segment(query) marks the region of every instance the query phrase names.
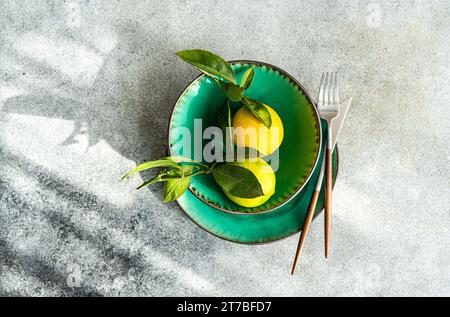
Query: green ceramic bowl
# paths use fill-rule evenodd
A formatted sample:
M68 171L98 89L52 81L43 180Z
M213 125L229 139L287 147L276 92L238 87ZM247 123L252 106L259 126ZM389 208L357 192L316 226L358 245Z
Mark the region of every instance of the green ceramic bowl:
M279 166L276 172L276 192L267 202L260 206L252 208L248 208L237 205L227 198L212 176L204 174L196 176L191 180L190 191L198 198L210 206L223 211L234 213L260 213L272 211L287 203L300 192L308 181L318 161L321 145L322 130L318 113L305 89L294 78L284 71L274 66L260 62L246 61L235 61L230 62L239 82L242 76L249 67L253 65L255 73L254 79L250 87L246 90L245 95L269 105L279 114L284 126L284 139L279 149ZM200 144L195 145L195 139L199 140L198 131L217 124L217 117L225 99L225 95L215 82L201 74L182 93L176 103L171 116L169 128L169 154L177 153L196 160L195 150L200 151L209 140L204 141ZM184 142L180 132L186 129L190 131L191 143L191 150L185 149L179 144ZM202 126L199 128L199 120L195 125L195 119L202 119Z
M299 232L303 227L311 200L314 192L320 170L321 163L323 159L323 154L321 154L318 163L310 180L298 195L282 206L271 212L254 214L241 214L224 212L208 205L197 198L192 192L188 191L178 199L178 204L189 218L200 227L209 233L228 241L246 244L258 244L272 242L282 239ZM325 196L325 182L323 182L322 187L315 210L315 217L319 215L324 208ZM333 154L332 166L333 168L333 182L337 177L339 161L337 146ZM324 129L324 135L323 140L326 139L326 129ZM326 127L325 122L323 122L322 127Z

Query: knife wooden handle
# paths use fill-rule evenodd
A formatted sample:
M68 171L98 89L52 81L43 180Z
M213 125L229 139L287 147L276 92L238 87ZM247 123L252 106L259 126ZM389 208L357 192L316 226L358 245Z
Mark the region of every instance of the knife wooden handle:
M324 227L325 235L325 257L328 258L330 254L331 236L331 218L332 196L332 149L327 149L326 158L326 180L325 203L325 229Z
M320 192L318 191L314 191L313 195L310 202L309 208L307 214L301 234L299 239L295 255L294 261L291 272L291 275L293 275L295 271L297 264L299 260L306 240L310 227L314 214Z

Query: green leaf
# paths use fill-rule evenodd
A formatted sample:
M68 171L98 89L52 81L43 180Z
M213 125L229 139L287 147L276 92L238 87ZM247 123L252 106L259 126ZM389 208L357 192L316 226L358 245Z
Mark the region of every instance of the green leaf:
M199 166L186 165L185 166L181 166L181 169L171 169L167 171L165 170L162 171L157 175L151 179L143 183L136 188L138 190L145 187L155 183L158 182L162 182L176 179L184 177L190 177L191 174L199 170Z
M236 102L241 101L242 97L243 97L244 89L241 87L232 83L226 83L226 91L225 91L228 97L231 101Z
M162 175L156 175L156 176L149 180L143 183L136 188L138 190L155 183L165 181L161 176Z
M250 69L245 72L241 80L240 87L244 89L245 91L250 86L254 77L254 70L252 66Z
M209 76L215 76L223 79L232 83L236 83L235 74L231 67L224 59L217 55L205 50L195 49L193 50L188 50L180 51L176 53L180 58L194 66L199 70Z
M244 89L238 85L231 83L224 82L217 79L213 80L220 86L227 96L231 101L236 102L241 101L242 97L243 97Z
M183 177L179 178L172 178L167 180L164 187L163 192L164 197L163 202L171 202L177 199L182 196L187 189L189 185L190 181L190 177Z
M255 175L249 170L243 167L231 164L225 163L220 165L213 169L212 173L214 178L224 191L234 196L245 198L254 198L259 197L264 195L261 185Z
M269 112L267 108L260 102L256 100L247 97L243 97L245 98L242 98L244 104L251 113L268 128L270 128L272 123L271 117Z
M181 169L181 166L176 163L176 162L169 158L163 158L163 159L147 162L141 164L128 173L122 177L122 180L131 175L135 173L153 168L158 167L172 167L177 169Z
M173 169L168 171L167 174L170 177L179 177L188 176L192 173L197 171L201 168L200 167L191 165L183 165L182 167L181 165L181 170L177 169Z
M223 141L226 145L226 141L227 133L230 141L233 142L233 133L231 129L227 129L227 128L231 128L232 122L231 111L229 101L229 99L226 99L219 112L217 122L219 127L222 131L224 139Z

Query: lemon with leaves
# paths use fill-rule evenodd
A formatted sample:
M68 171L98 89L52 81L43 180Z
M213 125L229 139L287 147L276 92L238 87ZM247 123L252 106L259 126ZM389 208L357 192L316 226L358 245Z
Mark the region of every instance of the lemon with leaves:
M243 94L251 85L256 74L254 66L250 66L240 77L235 74L233 67L221 57L209 51L197 49L176 52L179 57L193 66L217 84L225 94L226 98L218 117L218 125L223 129L238 148L253 148L263 155L268 155L274 152L282 143L284 132L282 122L276 111L269 106L247 96ZM149 162L142 163L124 176L124 178L141 171L157 168L159 172L152 178L141 184L138 189L160 182L164 183L164 203L179 199L188 188L191 179L197 175L211 173L228 198L237 204L246 207L256 207L265 203L275 192L275 174L270 165L260 158L247 158L242 161L206 164L187 158L172 156ZM230 105L240 104L240 108L232 118ZM231 130L234 130L232 135L227 133Z
M248 158L241 162L229 162L218 166L212 170L213 177L220 186L228 198L237 204L246 207L256 207L265 203L275 192L276 179L274 171L268 163L260 158Z
M264 107L268 116L270 117L270 125L266 124L263 120L260 119L261 115L257 112L252 110L248 105L241 107L234 116L232 122L234 142L238 147L243 147L256 149L261 155L270 155L281 145L284 135L284 130L282 122L280 118L274 109L267 105L260 103L260 107Z

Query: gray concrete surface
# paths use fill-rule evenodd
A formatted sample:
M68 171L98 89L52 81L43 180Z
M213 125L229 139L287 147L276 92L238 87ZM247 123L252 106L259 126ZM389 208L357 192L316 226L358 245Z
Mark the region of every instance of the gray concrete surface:
M264 295L268 296L369 295L450 295L450 192L449 188L450 132L450 5L448 1L294 1L0 1L0 295L115 295ZM356 94L340 143L342 161L334 198L334 254L328 262L323 259L322 219L314 223L298 274L291 278L289 271L297 237L262 246L245 246L223 241L204 232L184 216L176 204L162 204L160 186L136 193L139 176L125 184L117 181L123 173L142 161L164 155L168 115L181 89L198 73L175 57L174 51L197 47L212 50L229 59L255 59L275 64L293 74L315 96L321 71L336 69L340 72L342 95Z

